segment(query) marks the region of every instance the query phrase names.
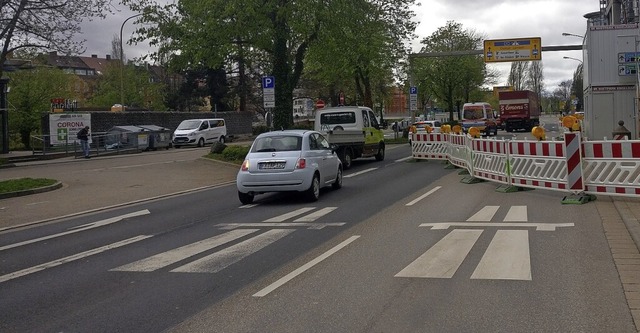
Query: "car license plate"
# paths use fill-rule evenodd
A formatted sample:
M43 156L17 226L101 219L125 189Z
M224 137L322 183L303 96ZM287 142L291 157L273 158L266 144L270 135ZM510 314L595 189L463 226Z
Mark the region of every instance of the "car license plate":
M259 165L259 169L264 170L280 169L284 169L285 167L285 162L267 162L265 163L260 163Z

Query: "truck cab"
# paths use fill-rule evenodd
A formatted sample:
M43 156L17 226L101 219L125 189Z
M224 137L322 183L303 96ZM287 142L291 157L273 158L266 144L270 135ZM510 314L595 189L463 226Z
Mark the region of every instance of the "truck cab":
M465 103L463 106L461 118L461 125L465 133L468 132L469 128L474 127L478 128L482 134L486 136L491 135L497 135L498 125L496 120L496 116L493 109L489 103L485 102L477 102L473 103Z

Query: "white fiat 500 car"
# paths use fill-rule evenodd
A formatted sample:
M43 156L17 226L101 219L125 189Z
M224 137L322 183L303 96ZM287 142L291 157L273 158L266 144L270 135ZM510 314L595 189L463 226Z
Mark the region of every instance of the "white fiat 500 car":
M321 187L331 186L335 189L342 188L343 168L335 150L335 146L330 145L324 136L319 132L311 130L284 130L262 133L256 137L237 175L237 186L239 199L242 204L249 204L253 202L255 195L269 192L278 192L295 191L304 193L308 200L313 201L318 200Z

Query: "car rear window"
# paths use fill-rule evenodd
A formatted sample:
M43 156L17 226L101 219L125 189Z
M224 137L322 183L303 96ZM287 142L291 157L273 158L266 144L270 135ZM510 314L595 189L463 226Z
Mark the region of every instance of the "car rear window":
M252 150L252 152L265 152L288 151L300 151L302 146L302 137L298 136L269 136L265 137L257 138L254 143Z
M325 125L344 124L351 124L356 122L355 112L334 112L322 114L320 118L321 124Z

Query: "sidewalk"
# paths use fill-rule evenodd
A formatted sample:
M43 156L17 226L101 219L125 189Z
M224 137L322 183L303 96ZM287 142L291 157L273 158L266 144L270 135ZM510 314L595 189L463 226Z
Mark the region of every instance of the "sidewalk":
M14 167L0 167L0 180L29 177L56 179L62 183L62 187L52 191L17 197L0 199L0 231L27 224L41 223L61 217L67 217L172 195L221 185L234 183L239 166L204 158L210 148L185 148L146 152L135 154L101 156L88 159L77 159L73 157L66 157L53 160L44 160L15 163Z

